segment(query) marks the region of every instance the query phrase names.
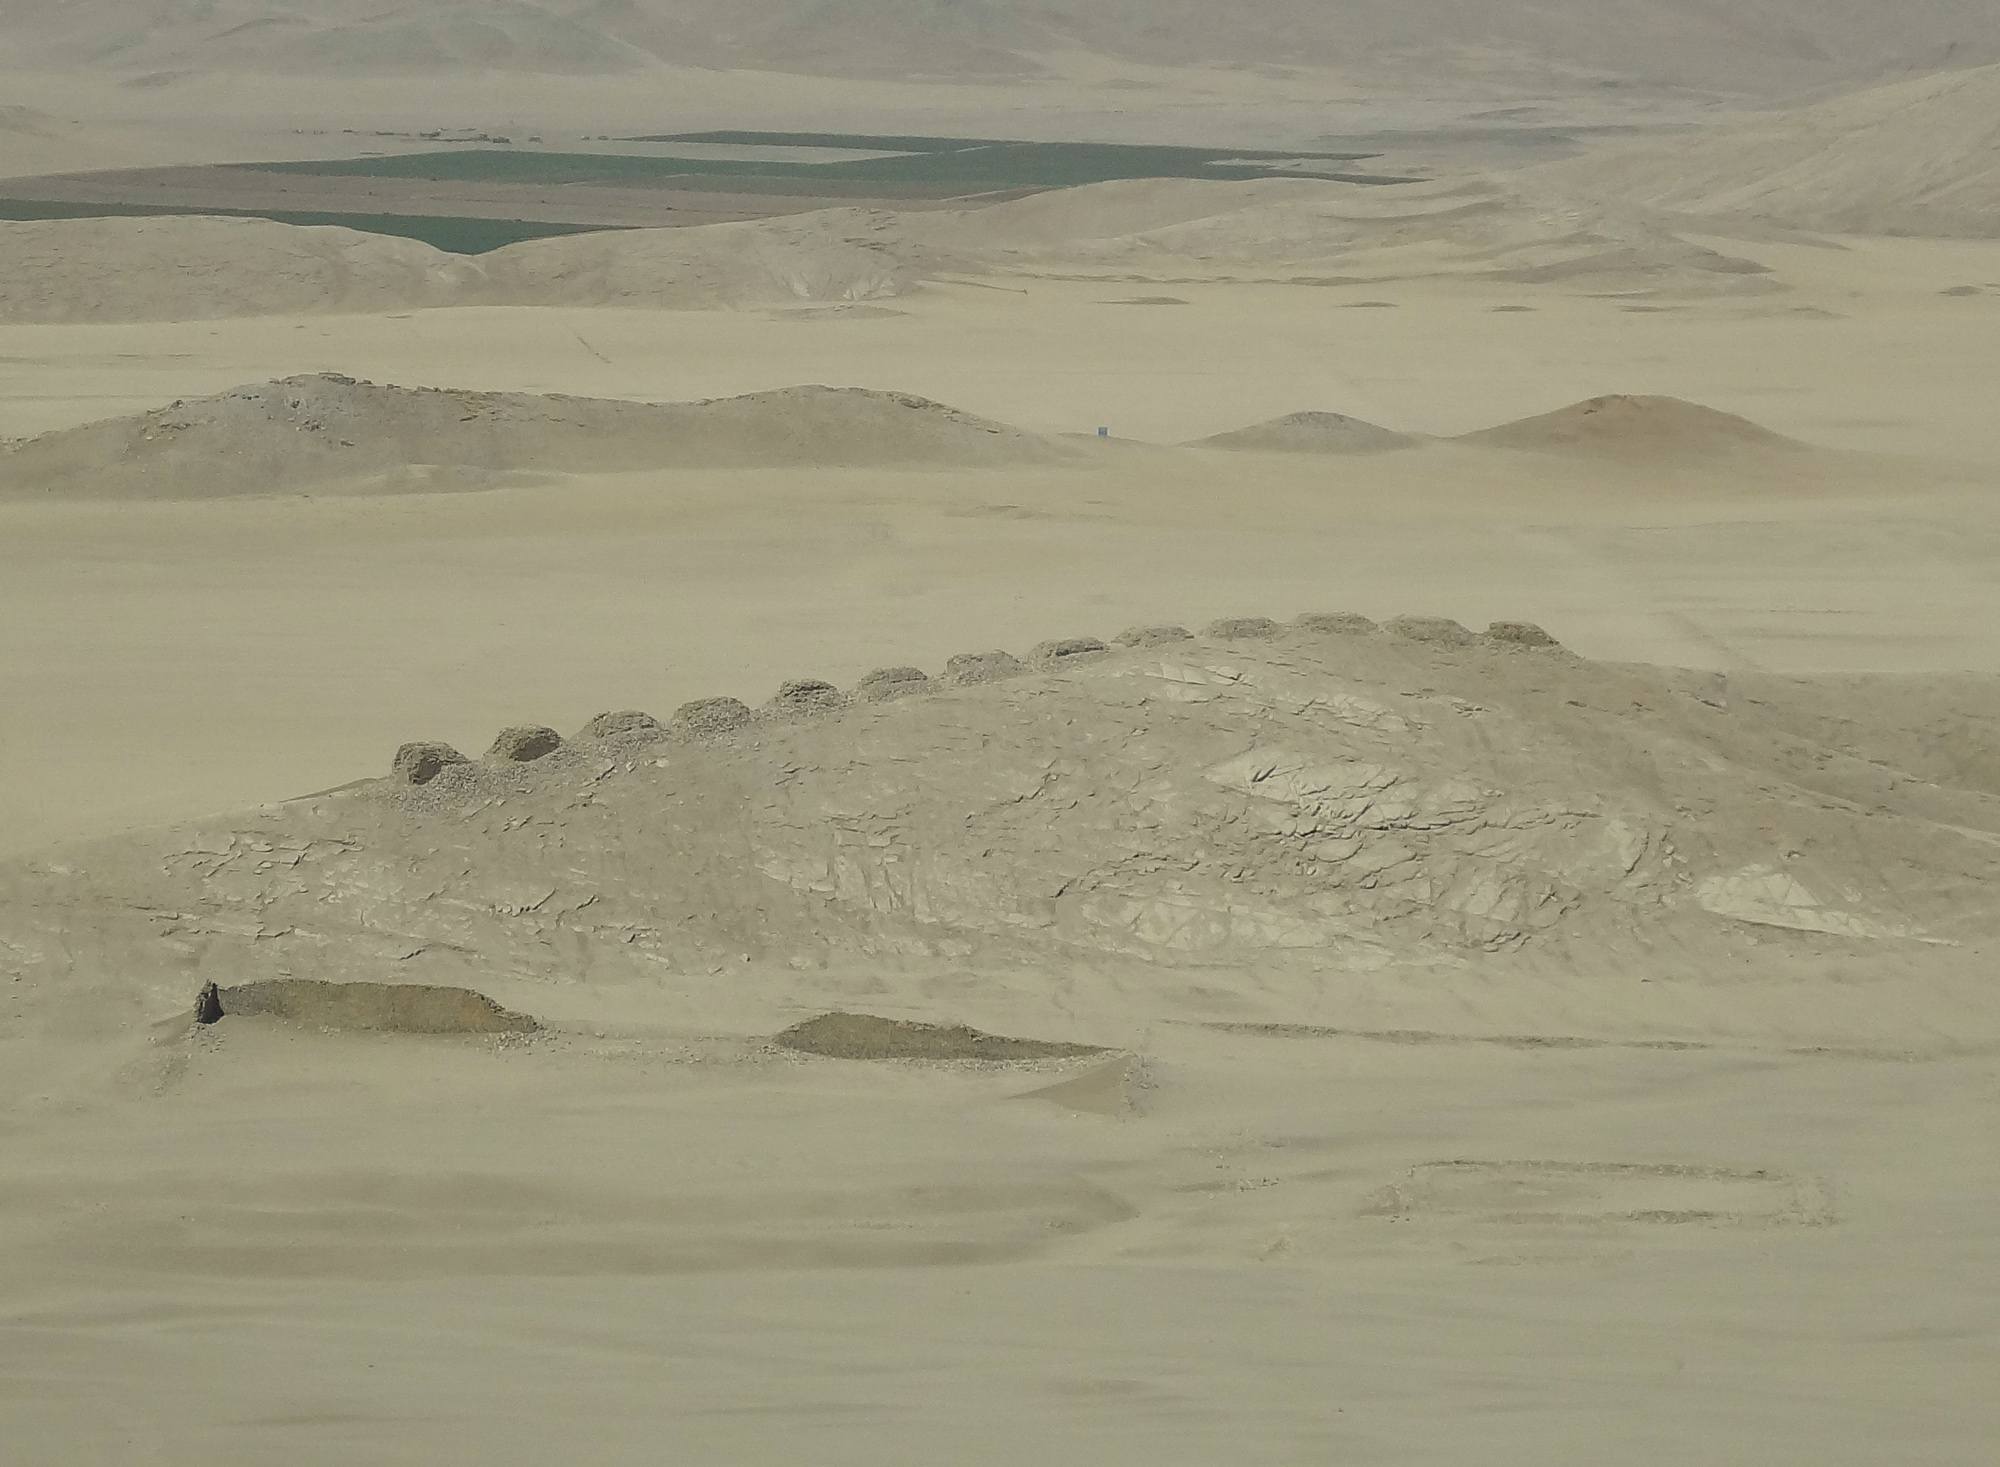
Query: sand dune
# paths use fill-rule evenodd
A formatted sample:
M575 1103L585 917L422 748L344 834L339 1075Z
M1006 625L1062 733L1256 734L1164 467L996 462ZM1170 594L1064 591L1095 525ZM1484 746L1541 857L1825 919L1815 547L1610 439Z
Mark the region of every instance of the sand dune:
M912 289L915 275L899 258L877 247L869 215L833 210L794 218L678 229L622 230L533 241L472 257L448 254L416 241L331 227L299 227L264 220L193 216L0 222L0 321L51 322L178 320L247 315L378 311L467 304L625 305L693 309L872 299Z
M393 387L325 374L291 378L0 446L0 498L197 499L322 489L338 485L373 492L496 486L523 472L605 473L650 468L696 468L1023 465L1059 461L1066 452L1050 441L910 395L851 388L797 387L708 402L665 404Z
M1746 122L1734 122L1695 137L1608 151L1538 170L1538 176L1558 184L1686 214L1767 219L1798 227L1862 234L1908 234L2000 238L2000 65L1918 77Z
M89 141L77 137L78 129L36 109L15 105L0 105L0 178L90 166L95 161Z
M185 499L339 490L363 493L405 493L528 484L536 473L606 474L659 469L1033 466L1078 460L1079 449L915 396L866 389L799 386L717 400L676 404L376 385L331 373L273 381L128 417L104 420L0 445L0 500ZM1614 459L1657 474L1730 456L1747 468L1746 485L1767 482L1758 470L1776 456L1837 458L1729 413L1668 397L1612 395L1462 435L1454 441L1473 447ZM1429 441L1337 413L1305 411L1198 440L1187 447L1326 455L1370 455L1410 448Z
M1984 307L1935 292L1996 275L1979 246L1910 242L1769 250L1820 315L1720 300L1644 314L1558 288L1187 286L1174 309L1124 309L1100 280L930 289L893 319L509 310L4 330L10 432L183 403L71 438L77 474L117 476L128 457L203 488L169 440L317 476L322 433L352 420L385 455L601 464L637 443L784 458L797 422L851 423L858 468L599 475L495 494L0 503L0 737L12 774L0 820L0 1385L12 1455L38 1462L339 1463L687 1462L1202 1467L1355 1460L1770 1464L1986 1466L1992 1456L1993 1096L2000 703ZM1614 386L1722 405L1808 441L1972 460L1835 473L1811 451L1680 452L1742 433L1667 403L1659 453L1536 452L1453 442L1350 459L1154 447L1315 405L1442 438ZM904 384L1048 434L1077 460L925 474L874 469L903 406L841 393L723 401L648 439L667 403L807 380ZM1344 608L1536 619L1581 653L1723 671L1615 664L1432 620L1245 617ZM317 377L205 399L230 384L327 369L520 394L374 390ZM416 786L386 779L399 743L445 739L472 756ZM1956 668L1950 676L1771 677L1756 668ZM192 1022L208 982L224 1017Z
M459 293L470 264L416 241L327 227L298 227L251 219L168 216L0 223L0 320L19 322L141 321L322 311L381 311L447 303Z
M1610 11L1584 0L1516 6L1430 0L1390 7L1323 6L1306 0L1248 0L1223 21L1205 7L1138 0L1095 0L1058 11L1009 0L967 6L932 0L877 0L845 6L790 0L747 8L717 0L632 0L614 6L582 0L455 0L442 4L237 0L216 7L135 7L126 0L87 0L52 8L15 0L0 11L0 34L17 53L35 60L129 71L190 67L295 73L431 73L474 70L604 73L664 63L855 75L1023 76L1044 73L1060 54L1082 52L1154 64L1321 66L1363 74L1443 74L1575 86L1604 81L1767 90L1994 51L2000 40L1990 9L1967 0L1920 0L1887 16L1875 7L1829 6L1821 0L1745 0L1725 16L1696 0L1664 0Z
M446 0L442 3L376 5L352 0L308 4L244 0L194 7L132 5L123 0L90 0L55 13L18 3L0 10L0 29L19 50L45 59L125 70L155 71L180 68L311 73L425 73L461 70L598 73L633 68L651 59L594 27L564 17L559 7L506 0Z
M1370 454L1416 446L1424 440L1341 414L1321 411L1303 411L1201 439L1191 446L1237 450L1335 454Z
M616 231L528 241L479 257L464 299L476 303L617 305L696 309L822 302L855 302L899 295L915 287L918 277L894 239L894 217L853 209L830 209L793 217L681 228Z
M0 224L0 321L172 320L234 315L380 310L461 304L627 306L704 309L873 300L908 293L925 279L962 274L1185 280L1395 279L1462 276L1582 290L1700 295L1765 293L1779 288L1758 265L1686 241L1634 214L1478 181L1375 187L1305 180L1138 180L1059 190L984 208L903 213L834 209L781 218L681 228L617 230L530 241L472 257L451 256L418 243L337 229L193 216Z
M717 718L692 706L664 727L627 718L527 763L475 760L169 831L111 841L12 869L0 882L0 970L46 994L86 973L112 975L128 1003L165 1015L186 1004L199 976L224 983L262 974L460 983L490 969L537 981L625 982L701 968L725 953L812 967L847 955L948 956L989 965L1081 961L1167 967L1251 958L1272 971L1462 960L1616 966L1625 974L1694 972L1725 958L1751 929L1782 929L1800 956L1858 950L1889 966L1953 961L1938 942L1989 942L1999 930L2000 792L1987 762L1931 763L1919 779L1882 759L1968 697L1959 685L1934 698L1848 682L1839 728L1820 720L1812 687L1588 663L1509 626L1483 637L1445 619L1218 623L1203 639L1125 650L1082 638L1050 645L1013 677L912 681L839 701Z
M930 246L1002 272L1026 274L1117 270L1120 278L1289 278L1319 276L1374 280L1454 275L1601 290L1655 290L1705 294L1757 294L1776 288L1760 266L1681 239L1647 217L1563 195L1478 178L1429 183L1366 186L1313 180L1260 180L1226 183L1191 180L1130 180L1055 191L973 212L907 217L901 231Z
M1595 398L1549 412L1459 436L1460 443L1548 453L1571 453L1627 459L1640 458L1659 464L1740 454L1788 454L1803 450L1805 446L1736 415L1669 397L1616 395Z

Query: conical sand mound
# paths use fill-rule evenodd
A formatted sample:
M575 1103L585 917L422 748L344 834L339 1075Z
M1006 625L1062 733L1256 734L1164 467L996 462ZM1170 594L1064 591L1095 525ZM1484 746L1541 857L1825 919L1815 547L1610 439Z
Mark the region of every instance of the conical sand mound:
M364 489L488 487L510 471L610 472L666 468L967 466L1053 462L1066 453L1045 439L914 396L854 388L805 386L697 403L668 404L380 386L332 374L284 379L125 418L107 420L0 447L0 498L188 499L291 492L344 484Z
M1805 446L1741 417L1668 396L1613 395L1595 398L1551 412L1463 435L1457 441L1478 445L1530 451L1664 459L1714 456L1732 453L1797 451Z
M1232 450L1342 455L1374 454L1416 446L1423 440L1338 413L1307 410L1199 440L1194 446Z

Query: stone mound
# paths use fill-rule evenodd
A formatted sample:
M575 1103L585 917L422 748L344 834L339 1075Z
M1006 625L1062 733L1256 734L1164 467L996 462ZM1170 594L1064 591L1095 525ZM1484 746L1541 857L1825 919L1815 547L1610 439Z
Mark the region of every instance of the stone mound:
M556 731L544 726L522 725L502 729L484 756L488 761L527 763L544 757L560 747L563 741Z
M752 710L740 700L730 697L717 697L691 701L681 706L674 715L671 726L676 731L698 735L709 735L726 733L742 727L753 718Z
M1027 666L1018 658L1002 649L983 652L958 654L949 658L946 665L946 677L956 684L965 685L994 681L1019 675L1028 671Z
M1559 645L1556 639L1538 624L1516 621L1491 622L1485 634L1490 639L1529 647L1554 647Z
M1743 452L1793 452L1805 447L1744 418L1672 397L1616 395L1595 398L1547 413L1462 435L1458 442L1523 451L1657 459L1704 458Z
M774 1037L774 1042L787 1049L832 1058L875 1060L888 1059L1014 1061L1077 1057L1106 1052L1098 1046L991 1035L962 1025L941 1025L835 1011L800 1022Z
M704 402L668 404L375 385L332 373L288 378L0 445L0 498L190 499L303 492L338 486L359 494L491 488L538 481L537 474L746 468L972 466L1058 462L1070 453L1045 439L908 394L806 385Z
M602 713L592 718L578 733L577 738L597 740L631 738L658 739L665 736L666 727L651 715L638 709Z
M1354 613L1305 613L1293 619L1292 626L1298 631L1312 635L1365 635L1377 631L1377 624L1367 617Z
M1118 645L1129 648L1142 649L1192 640L1192 633L1178 625L1161 624L1129 628L1119 634L1114 640Z
M293 978L261 980L216 990L212 997L219 1006L219 1017L260 1015L324 1028L423 1034L485 1034L538 1032L541 1026L531 1017L506 1010L486 996L469 989L417 984L387 984L363 981L331 982Z
M921 669L911 666L898 666L872 670L857 682L857 692L861 697L874 701L895 698L927 690L931 680Z
M466 764L471 761L449 744L433 741L417 741L401 744L392 759L392 778L410 785L426 785L448 766Z
M1382 624L1381 629L1395 636L1413 641L1453 646L1469 645L1477 640L1475 634L1458 622L1447 618L1416 616L1400 616Z
M1202 632L1205 637L1216 640L1250 640L1274 637L1281 631L1279 624L1270 618L1260 617L1238 617L1220 619L1209 624Z
M1235 450L1340 455L1376 454L1419 446L1424 440L1337 413L1308 410L1198 440L1189 446Z
M767 706L776 712L803 713L821 712L837 706L843 700L837 687L820 679L787 679Z
M1036 645L1030 652L1029 663L1038 670L1049 671L1085 664L1107 655L1110 649L1100 639L1089 637L1074 637L1044 641Z

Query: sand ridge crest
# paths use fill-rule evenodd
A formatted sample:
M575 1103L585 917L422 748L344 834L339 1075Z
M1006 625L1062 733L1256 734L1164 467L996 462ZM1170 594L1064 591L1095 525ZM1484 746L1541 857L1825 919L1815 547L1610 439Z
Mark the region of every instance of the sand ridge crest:
M1909 234L1991 239L2000 232L2000 64L1909 77L1777 113L1723 124L1690 138L1610 149L1533 170L1534 177L1556 185L1692 217L1766 220L1800 228L1858 234Z
M1160 283L1237 279L1270 282L1333 278L1349 283L1435 277L1479 278L1598 291L1618 290L1691 295L1760 295L1783 289L1763 266L1683 239L1655 214L1551 186L1496 175L1371 186L1309 179L1206 180L1131 179L1059 189L970 211L902 215L897 232L947 262L1009 275L1099 278Z
M292 492L349 484L372 492L499 487L535 471L587 473L669 468L1027 464L1064 462L1070 453L1049 440L905 393L809 385L679 404L377 385L337 374L313 374L261 384L0 446L0 497L192 499Z
M417 242L343 229L195 215L0 223L0 322L174 320L282 313L382 311L463 305L560 305L691 310L850 305L904 296L930 281L967 275L1170 282L1483 278L1578 290L1693 296L1766 294L1783 288L1763 266L1681 238L1652 212L1485 177L1378 186L1300 179L1245 180L1137 179L1061 188L978 207L906 211L830 208L790 216L672 228L610 229L525 241L471 257L448 254Z
M1420 437L1391 430L1339 413L1308 410L1289 414L1261 423L1196 440L1191 446L1235 450L1338 454L1372 454L1414 447L1423 441Z
M907 252L885 246L876 217L860 209L829 209L798 216L680 228L614 229L528 241L472 257L448 253L418 241L345 228L193 214L0 222L0 322L87 322L181 320L281 314L379 312L466 305L565 305L692 309L724 309L862 302L907 293L918 279Z
M876 0L865 8L776 0L748 8L715 0L636 0L612 7L561 0L456 0L418 5L347 0L248 0L222 8L159 8L136 15L124 0L76 0L56 8L21 5L0 13L7 48L30 63L142 74L164 69L305 76L608 75L674 66L872 78L1049 79L1082 62L1117 73L1136 67L1315 68L1350 79L1467 83L1508 89L1577 90L1592 85L1769 93L2000 49L2000 36L1987 9L1958 0L1885 14L1877 7L1829 7L1811 0L1751 0L1722 15L1698 0L1667 0L1610 10L1586 0L1469 8L1460 0L1418 0L1398 6L1330 7L1307 0L1247 0L1224 21L1199 8L1164 8L1140 0L1098 0L1057 10L1010 0L965 7L928 0Z
M1546 413L1462 435L1457 441L1475 445L1551 453L1574 453L1618 457L1642 456L1655 461L1708 457L1736 453L1794 453L1807 447L1739 416L1672 397L1652 395L1609 395L1591 399Z
M0 445L0 499L187 499L316 491L385 494L503 488L543 483L535 475L794 467L1011 467L1085 463L1092 441L1062 442L904 392L808 384L686 404L374 384L332 372L287 378ZM1734 456L1748 463L1822 452L1729 413L1668 397L1613 395L1460 436L1455 442L1473 447L1616 458L1664 469ZM1307 411L1202 439L1183 447L1341 456L1389 453L1431 442L1333 412Z
M10 971L39 985L83 964L118 970L143 991L187 993L192 959L214 974L282 967L296 977L456 982L494 962L520 977L659 978L726 954L966 959L1009 966L1077 958L1169 968L1231 962L1368 970L1388 964L1650 954L1666 970L1713 961L1761 925L1806 941L1865 942L1891 960L1899 942L1989 933L2000 846L1939 838L1925 797L1862 756L1806 746L1764 707L1683 696L1673 674L1587 663L1559 650L1489 637L1414 641L1391 624L1379 632L1286 630L1270 638L1107 651L1082 665L953 687L933 678L911 695L680 733L640 724L608 740L571 740L531 764L450 764L419 789L386 782L94 848L83 862L16 865L3 881ZM1959 823L2000 829L2000 798L1960 787L1947 798ZM1782 910L1717 896L1783 877ZM1880 874L1903 865L1926 873L1921 884ZM1789 834L1774 842L1767 825L1780 808Z

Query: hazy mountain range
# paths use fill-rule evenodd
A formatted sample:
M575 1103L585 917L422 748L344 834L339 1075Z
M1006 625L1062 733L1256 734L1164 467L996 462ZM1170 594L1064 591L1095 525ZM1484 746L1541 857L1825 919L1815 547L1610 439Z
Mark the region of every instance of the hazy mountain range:
M855 75L1033 75L1060 53L1084 52L1138 63L1330 67L1382 75L1526 75L1556 84L1678 86L1748 92L1778 92L2000 58L2000 6L1973 0L1607 0L1239 0L1225 7L1199 0L425 0L0 0L0 69L53 66L131 72L203 70L382 73L475 69L594 74L668 64Z

